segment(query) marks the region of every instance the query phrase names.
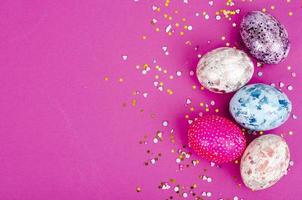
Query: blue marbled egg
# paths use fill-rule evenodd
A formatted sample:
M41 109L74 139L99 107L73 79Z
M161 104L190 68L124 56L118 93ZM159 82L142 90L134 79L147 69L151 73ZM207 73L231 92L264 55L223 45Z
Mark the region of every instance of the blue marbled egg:
M287 120L292 109L292 105L288 97L284 93L272 86L258 83L259 84L254 84L248 85L240 89L233 97L230 102L230 112L234 119L241 125L246 128L253 130L261 131L274 129L282 124Z

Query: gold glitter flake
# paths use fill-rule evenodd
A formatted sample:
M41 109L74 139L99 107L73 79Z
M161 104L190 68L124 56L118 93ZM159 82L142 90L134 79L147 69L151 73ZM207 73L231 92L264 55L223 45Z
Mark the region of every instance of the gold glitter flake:
M135 107L137 104L137 100L136 99L132 99L132 103L131 101L133 107Z
M139 186L136 187L136 192L138 192L138 193L142 191L141 187Z

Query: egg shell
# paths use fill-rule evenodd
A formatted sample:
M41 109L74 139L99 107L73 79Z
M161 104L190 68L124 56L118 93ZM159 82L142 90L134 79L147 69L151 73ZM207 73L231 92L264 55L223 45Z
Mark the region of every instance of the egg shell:
M280 63L283 59L287 57L290 49L290 44L287 31L283 25L275 18L269 14L258 11L252 11L245 15L241 23L240 32L243 41L245 45L253 56L258 59L266 63L271 64L275 64Z
M288 118L292 109L292 105L286 94L282 92L276 88L272 86L258 83L245 86L235 93L230 102L229 109L231 114L236 121L241 125L246 128L259 131L270 130L275 128L283 124Z
M199 81L204 87L213 92L220 93L227 93L232 92L237 90L246 84L250 80L252 76L254 71L254 67L253 63L246 53L240 50L232 48L226 47L222 47L213 50L205 54L199 61L196 71L197 77Z
M189 147L193 149L198 155L207 160L212 161L218 164L233 161L241 156L245 148L246 144L246 140L242 131L236 124L226 118L215 115L210 115L197 118L190 126L188 132L188 143Z
M287 169L289 165L290 158L290 154L289 149L287 144L282 137L276 135L270 134L266 134L268 135L263 135L257 138L250 143L246 149L241 159L240 167L240 171L242 179L245 185L249 188L253 190L261 190L270 187L276 183L287 173Z

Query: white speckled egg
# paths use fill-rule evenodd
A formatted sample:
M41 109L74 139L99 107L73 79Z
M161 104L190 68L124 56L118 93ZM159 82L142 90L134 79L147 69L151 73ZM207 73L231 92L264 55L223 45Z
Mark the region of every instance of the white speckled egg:
M263 135L257 138L250 143L246 149L241 159L240 170L242 179L245 185L249 188L253 190L260 190L265 189L270 187L276 183L287 173L287 169L289 165L290 158L290 154L289 149L287 144L283 138L279 136L271 134L266 134L268 135Z
M226 47L222 47L213 50L205 54L200 60L197 66L196 74L199 81L204 87L211 91L218 93L227 93L232 92L237 90L246 84L250 80L252 76L254 71L254 67L253 63L246 53L240 50L232 48Z

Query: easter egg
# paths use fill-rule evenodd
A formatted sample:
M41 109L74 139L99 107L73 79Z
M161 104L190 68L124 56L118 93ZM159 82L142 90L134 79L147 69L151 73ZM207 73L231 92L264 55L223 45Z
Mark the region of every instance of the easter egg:
M287 144L282 137L276 135L270 134L266 134L268 135L263 135L257 138L250 143L246 149L241 159L240 168L241 176L244 183L247 187L253 190L261 190L270 187L276 183L287 173L287 169L289 165L290 158L290 154L289 149Z
M231 114L236 121L241 125L246 128L253 130L261 131L274 129L284 123L288 118L292 109L292 105L286 94L272 86L258 83L245 86L235 93L230 102L229 109Z
M290 48L290 44L287 31L285 28L277 19L270 15L259 11L253 11L245 15L241 23L240 32L243 41L245 45L253 56L258 59L266 63L271 64L276 64L282 61L288 55Z
M217 163L224 163L232 161L240 157L244 150L246 145L246 141L243 133L239 127L234 123L226 118L214 115L211 115L198 118L190 125L188 132L188 143L189 147L193 149L199 156L207 160Z
M250 80L252 76L254 71L254 67L253 63L246 53L240 50L232 48L225 47L221 47L213 50L205 54L199 61L196 71L197 77L200 83L206 88L211 91L218 93L227 93L232 92L237 90L246 84Z

